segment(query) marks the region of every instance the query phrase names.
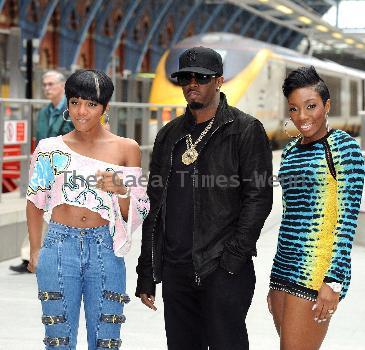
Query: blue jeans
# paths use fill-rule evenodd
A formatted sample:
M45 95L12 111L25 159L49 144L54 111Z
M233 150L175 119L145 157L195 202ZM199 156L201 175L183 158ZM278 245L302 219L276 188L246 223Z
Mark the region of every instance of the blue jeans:
M126 282L124 259L120 257L116 257L113 250L113 242L108 225L95 228L76 228L56 223L51 221L40 252L37 268L38 297L41 301L43 314L42 321L45 325L45 335L44 342L46 349L75 350L76 346L81 300L83 298L87 328L88 350L111 349L118 349L121 343L120 336L121 323L125 321L123 310L124 303L129 302L129 297L125 294Z

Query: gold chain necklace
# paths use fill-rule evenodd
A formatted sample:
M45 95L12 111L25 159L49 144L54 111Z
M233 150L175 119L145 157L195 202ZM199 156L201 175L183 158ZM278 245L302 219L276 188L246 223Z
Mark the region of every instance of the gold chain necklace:
M210 122L205 128L197 139L193 144L191 134L188 134L186 139L187 149L182 155L182 163L186 165L189 165L195 162L198 156L198 153L196 149L197 144L199 143L212 127L214 121L214 117L213 117Z

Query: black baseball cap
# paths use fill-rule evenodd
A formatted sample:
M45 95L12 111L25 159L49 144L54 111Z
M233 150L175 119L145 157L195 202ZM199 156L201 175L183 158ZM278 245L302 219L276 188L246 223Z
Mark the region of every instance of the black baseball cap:
M222 58L220 54L214 50L210 48L200 46L198 47L194 47L187 50L182 53L179 58L179 70L171 74L172 79L173 78L177 77L180 73L187 72L199 73L209 75L216 75L220 76L223 75L223 67Z

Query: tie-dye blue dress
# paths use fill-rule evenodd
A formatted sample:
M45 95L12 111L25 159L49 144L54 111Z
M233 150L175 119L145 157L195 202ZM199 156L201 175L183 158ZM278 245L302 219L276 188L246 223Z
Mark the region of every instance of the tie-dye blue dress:
M283 215L279 234L278 243L270 278L270 288L283 291L315 302L319 290L323 282L338 282L342 284L341 299L346 295L350 283L351 273L351 252L362 195L365 171L364 166L364 160L357 142L344 131L333 129L324 137L314 142L302 145L299 140L294 140L287 145L283 152L279 175L283 193Z

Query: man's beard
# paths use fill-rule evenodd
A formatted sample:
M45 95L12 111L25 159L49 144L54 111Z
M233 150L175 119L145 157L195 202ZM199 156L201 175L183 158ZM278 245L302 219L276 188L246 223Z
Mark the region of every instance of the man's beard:
M189 104L188 105L191 110L196 110L201 109L205 106L202 103L198 102L192 102Z

